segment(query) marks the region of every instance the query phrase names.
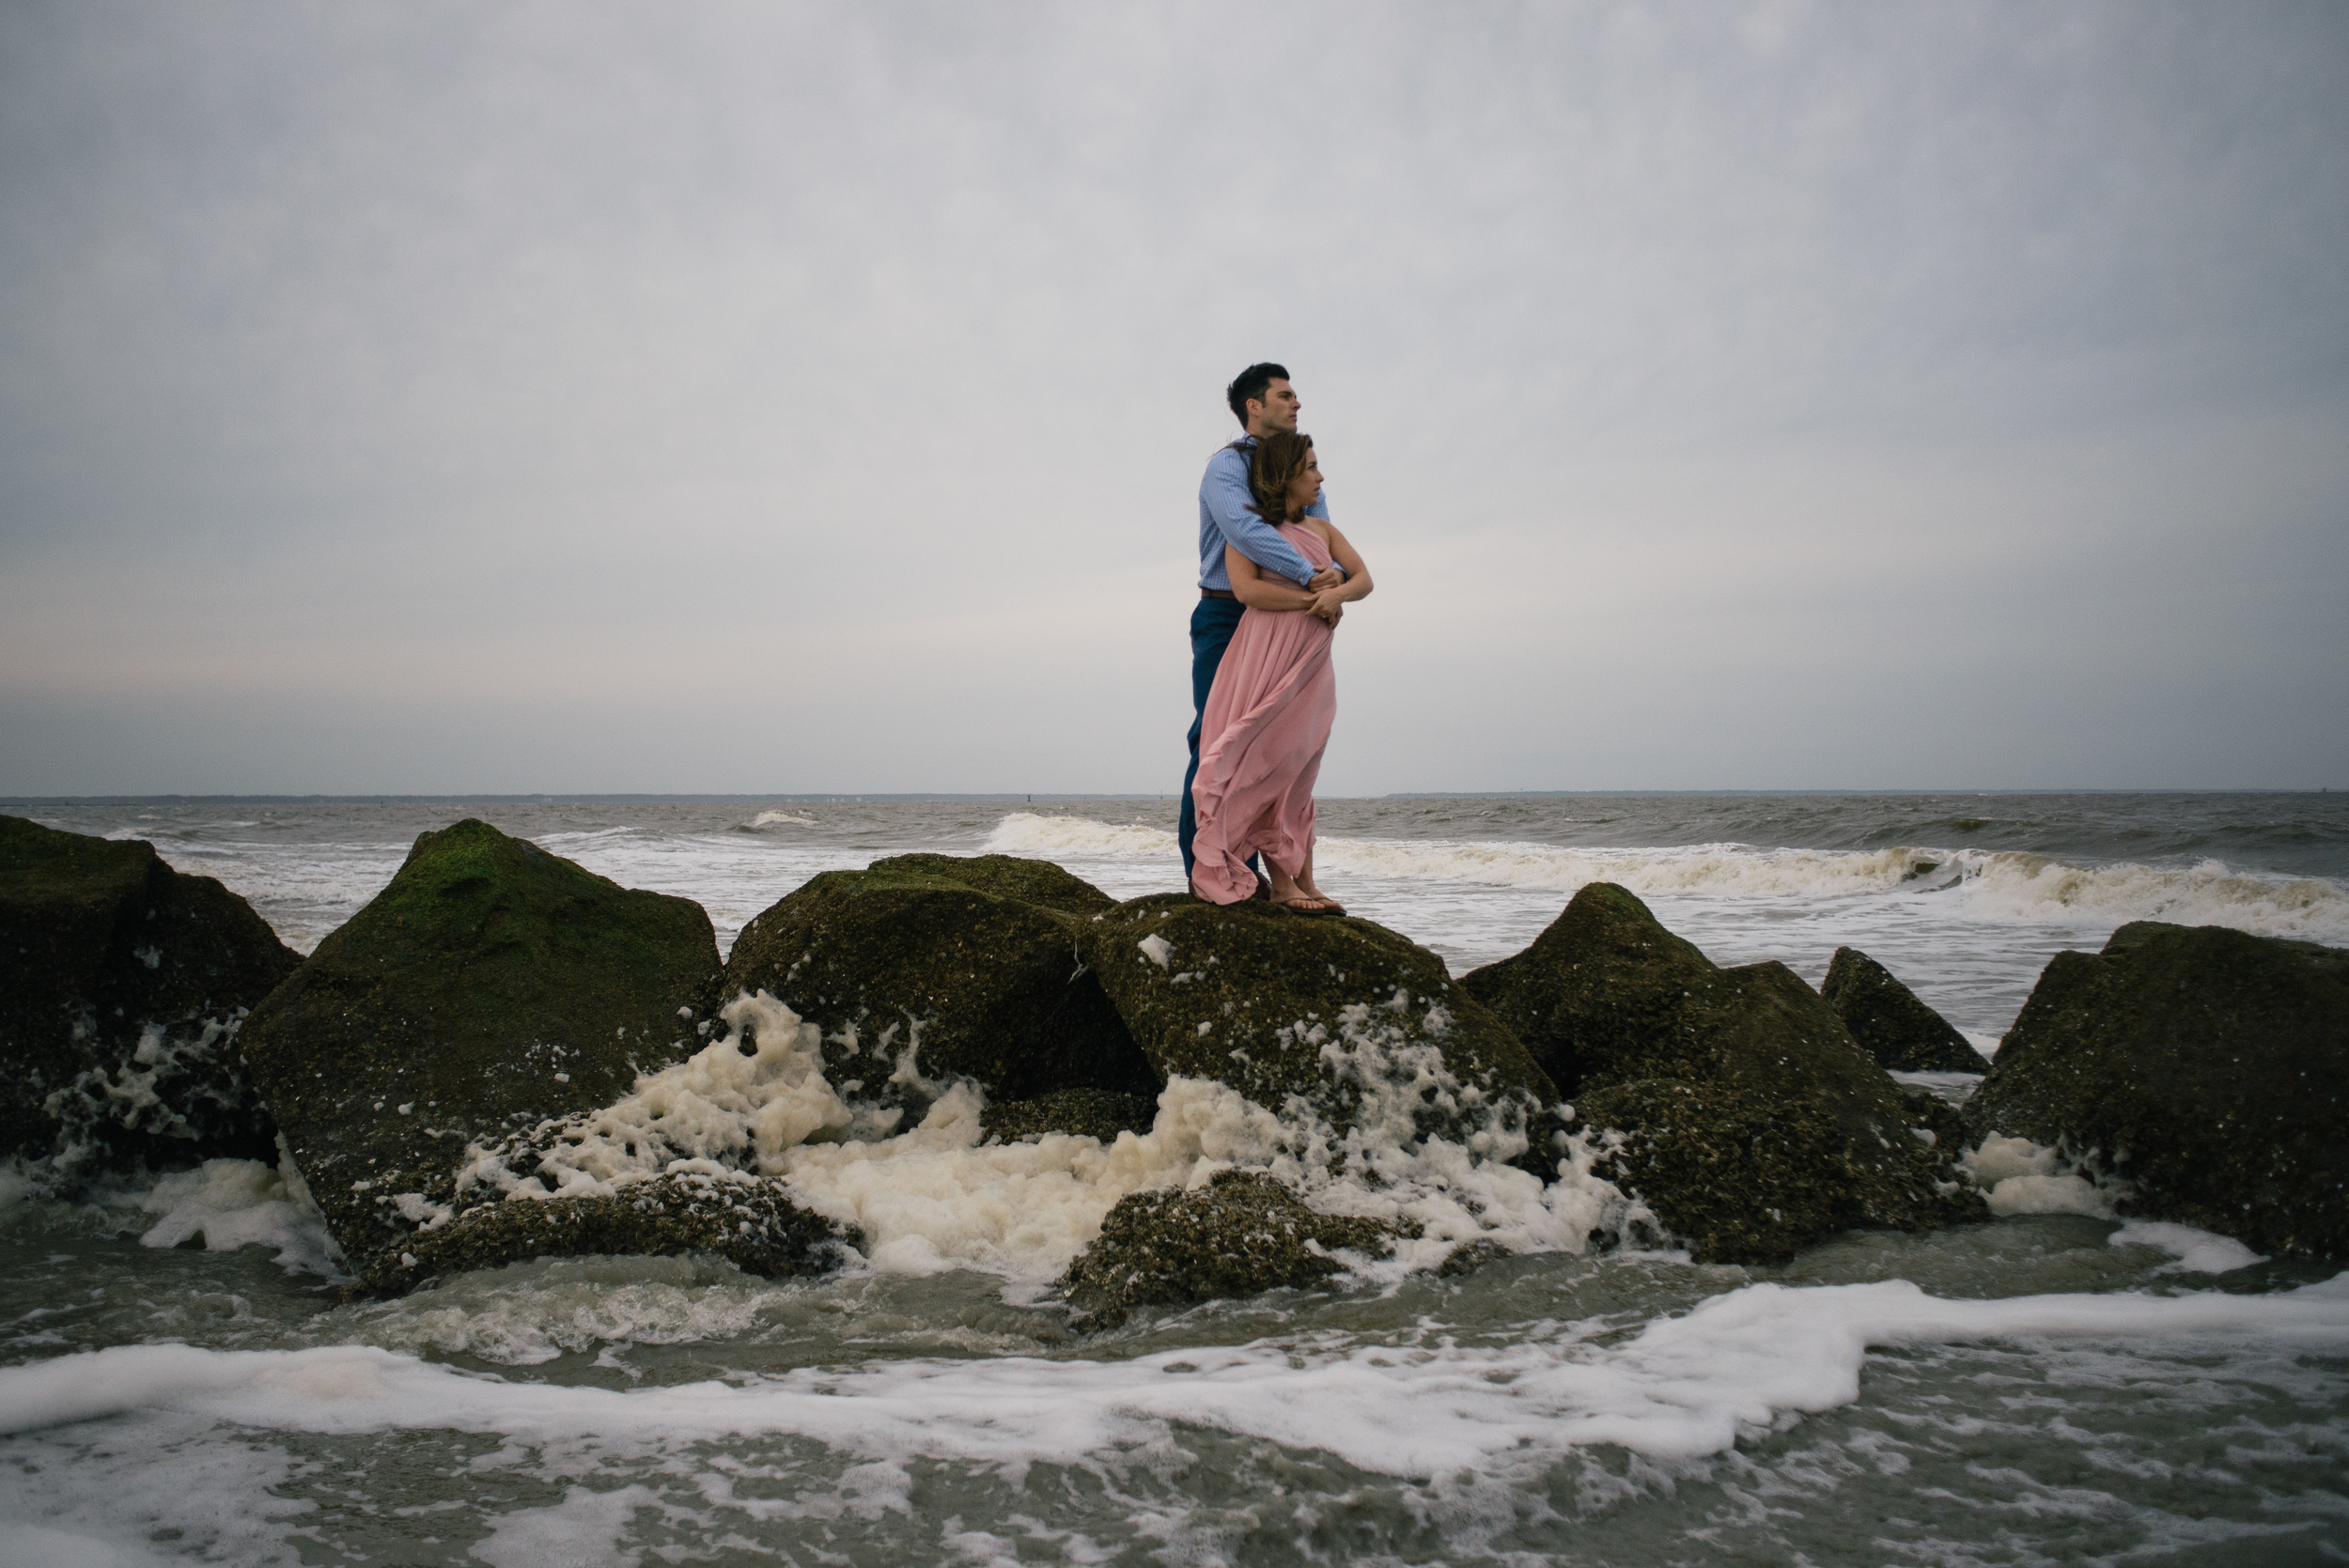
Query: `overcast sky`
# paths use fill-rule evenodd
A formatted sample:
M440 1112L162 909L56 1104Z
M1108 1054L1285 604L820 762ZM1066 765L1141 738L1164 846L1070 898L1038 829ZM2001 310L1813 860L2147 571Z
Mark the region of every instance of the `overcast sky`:
M1292 367L1338 517L1378 581L1337 640L1341 706L1324 794L1424 789L2349 785L2349 5L1316 5L127 4L0 2L0 792L1149 791L1180 784L1199 471L1234 427L1221 387L1259 357Z

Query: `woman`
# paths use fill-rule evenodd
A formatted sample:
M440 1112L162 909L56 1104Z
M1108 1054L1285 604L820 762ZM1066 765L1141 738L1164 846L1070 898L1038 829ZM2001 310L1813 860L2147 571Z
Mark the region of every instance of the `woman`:
M1199 768L1191 789L1197 823L1192 890L1208 902L1231 905L1254 895L1257 880L1247 863L1252 854L1262 854L1275 902L1301 915L1344 914L1343 908L1321 893L1313 878L1314 787L1336 708L1330 642L1346 603L1366 597L1374 584L1359 554L1330 521L1304 515L1319 497L1322 479L1310 436L1275 432L1258 444L1249 478L1255 509L1318 569L1334 559L1349 574L1344 585L1315 593L1267 576L1235 548L1225 547L1233 591L1246 608L1220 667L1205 710Z

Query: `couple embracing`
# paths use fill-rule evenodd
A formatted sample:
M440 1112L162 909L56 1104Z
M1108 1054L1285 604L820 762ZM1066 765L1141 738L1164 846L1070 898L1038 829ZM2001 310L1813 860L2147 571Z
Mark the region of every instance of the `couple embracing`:
M1314 442L1297 429L1300 404L1285 367L1265 362L1247 368L1227 388L1227 402L1246 433L1211 458L1200 491L1201 598L1191 619L1194 710L1178 837L1193 893L1222 906L1262 896L1305 916L1345 913L1314 881L1315 784L1336 708L1330 642L1347 603L1369 595L1373 582L1360 556L1330 520Z

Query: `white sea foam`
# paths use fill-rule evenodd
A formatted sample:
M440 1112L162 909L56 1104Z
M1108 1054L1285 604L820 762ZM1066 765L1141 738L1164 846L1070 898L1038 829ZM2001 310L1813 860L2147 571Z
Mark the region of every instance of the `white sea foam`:
M72 1532L53 1529L29 1524L0 1523L0 1568L147 1568L163 1563L164 1560L135 1548Z
M1750 1284L1617 1342L1606 1323L1537 1323L1499 1344L1432 1343L1406 1352L1350 1340L1194 1348L1121 1360L889 1359L854 1369L807 1368L745 1384L707 1383L626 1391L484 1380L378 1348L342 1345L298 1351L218 1351L179 1344L123 1345L0 1371L0 1431L21 1432L158 1410L269 1430L334 1434L443 1429L652 1447L791 1433L884 1462L919 1456L1011 1467L1174 1453L1175 1422L1202 1425L1336 1456L1373 1473L1422 1477L1463 1469L1532 1475L1569 1449L1605 1443L1668 1459L1718 1453L1791 1413L1816 1413L1856 1402L1869 1347L2005 1339L2239 1341L2249 1337L2319 1355L2349 1349L2349 1295L2341 1284L2264 1295L2073 1295L1948 1301L1900 1281L1804 1288Z
M1575 1162L1551 1185L1502 1162L1524 1152L1524 1135L1486 1126L1458 1142L1417 1137L1413 1120L1433 1096L1466 1103L1473 1096L1451 1080L1433 1047L1408 1046L1366 1007L1347 1008L1322 1058L1360 1096L1352 1123L1343 1135L1299 1100L1277 1116L1218 1081L1174 1078L1161 1094L1151 1130L1121 1133L1112 1142L1061 1133L1020 1143L983 1143L983 1093L971 1082L922 1084L935 1098L919 1126L894 1133L896 1112L852 1109L825 1079L818 1032L766 992L738 998L722 1012L729 1032L689 1060L643 1078L624 1100L537 1133L524 1144L471 1150L459 1191L489 1187L511 1201L611 1194L664 1173L692 1172L723 1180L779 1176L810 1209L862 1230L872 1267L912 1275L972 1267L1033 1286L1056 1278L1095 1236L1116 1202L1145 1188L1196 1188L1231 1167L1268 1171L1326 1212L1411 1222L1423 1232L1371 1272L1433 1265L1462 1241L1489 1238L1518 1251L1584 1250L1593 1234L1635 1215L1619 1191ZM417 1195L412 1217L431 1227L447 1219ZM910 1044L897 1071L914 1073Z
M2126 1194L2126 1187L2056 1148L2038 1145L2026 1139L1992 1134L1978 1147L1962 1153L1959 1162L1983 1192L1991 1212L1998 1216L2072 1214L2108 1219L2114 1217L2116 1201Z
M802 826L815 826L817 819L810 815L780 810L762 810L754 816L748 825L754 829L783 825Z
M661 1498L642 1484L600 1491L576 1485L568 1487L562 1501L551 1506L509 1512L493 1520L490 1538L473 1545L469 1555L495 1568L542 1568L554 1563L566 1568L629 1568L642 1560L636 1552L621 1553L619 1537L639 1509L661 1510Z
M506 1365L528 1366L608 1344L719 1343L754 1333L771 1314L785 1288L703 1258L589 1256L548 1259L449 1278L427 1292L344 1310L317 1321L317 1338L357 1341L435 1358L464 1355Z
M2122 1225L2108 1239L2109 1246L2145 1246L2170 1252L2174 1261L2157 1267L2156 1273L2179 1273L2223 1274L2268 1261L2236 1239L2179 1223L2139 1220Z
M1736 844L1631 848L1576 847L1511 841L1324 838L1316 846L1316 869L1410 882L1454 881L1570 893L1594 880L1618 883L1641 895L1816 900L1929 889L1970 920L2107 927L2139 919L2229 926L2252 932L2338 943L2349 940L2349 890L2323 878L2287 878L2235 870L2215 860L2191 867L2159 867L2125 862L2083 868L2030 853L1901 846L1861 852L1758 847ZM989 851L1045 856L1172 857L1176 851L1174 835L1151 828L1021 812L1005 815L986 841Z
M275 1248L279 1265L330 1278L343 1274L340 1253L288 1157L278 1168L252 1160L211 1159L195 1170L165 1175L148 1190L116 1199L116 1204L159 1217L139 1241L148 1248L174 1248L199 1236L209 1250L231 1250L250 1244Z

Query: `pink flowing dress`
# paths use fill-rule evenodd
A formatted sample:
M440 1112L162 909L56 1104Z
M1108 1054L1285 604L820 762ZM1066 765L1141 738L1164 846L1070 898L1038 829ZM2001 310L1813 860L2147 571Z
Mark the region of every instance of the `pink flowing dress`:
M1192 890L1218 905L1252 897L1257 882L1246 862L1257 852L1289 877L1297 876L1315 842L1314 787L1336 710L1334 672L1330 656L1333 627L1304 611L1276 612L1249 607L1243 613L1218 670L1205 710L1199 767L1191 788L1196 822ZM1278 532L1318 570L1330 563L1330 551L1314 529L1283 522Z

